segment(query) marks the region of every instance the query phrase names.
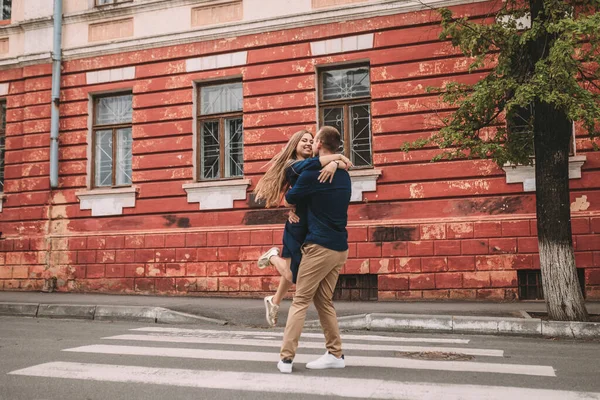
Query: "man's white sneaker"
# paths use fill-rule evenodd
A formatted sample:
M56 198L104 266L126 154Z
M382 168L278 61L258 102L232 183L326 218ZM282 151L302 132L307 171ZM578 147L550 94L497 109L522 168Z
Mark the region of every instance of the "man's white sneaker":
M318 370L319 369L338 369L345 368L345 364L344 355L340 358L335 357L335 356L328 352L326 353L318 359L314 361L310 362L306 364L306 368Z
M280 254L280 250L276 247L274 247L270 249L259 258L258 263L258 267L259 269L263 269L271 265L270 260L271 256L277 256Z
M271 327L273 327L277 324L278 316L279 305L273 304L272 300L274 296L268 296L264 298L265 309L266 313L266 319L268 323Z
M293 361L291 360L280 360L277 366L280 372L282 373L286 373L288 374L292 372Z

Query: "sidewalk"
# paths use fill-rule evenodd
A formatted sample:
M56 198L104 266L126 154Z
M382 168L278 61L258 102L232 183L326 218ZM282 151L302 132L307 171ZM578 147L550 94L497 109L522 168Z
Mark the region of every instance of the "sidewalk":
M93 319L150 320L161 323L217 323L237 326L266 328L265 313L262 299L146 296L25 292L0 292L0 315L16 315L14 306L21 302L36 306L32 316L67 317L74 309L82 318ZM349 329L432 331L490 333L535 334L541 335L541 320L529 317L528 312L543 313L547 310L543 302L522 302L502 303L480 302L348 302L336 301L335 305L342 328ZM564 333L556 336L574 336L572 323L550 323L561 325L560 332L550 331L545 332ZM587 336L600 337L600 323L588 323L586 327ZM291 301L284 301L281 308L279 326L283 326ZM319 325L312 321L318 318L312 305L307 314L307 325L315 327ZM600 314L600 302L587 302L589 314Z

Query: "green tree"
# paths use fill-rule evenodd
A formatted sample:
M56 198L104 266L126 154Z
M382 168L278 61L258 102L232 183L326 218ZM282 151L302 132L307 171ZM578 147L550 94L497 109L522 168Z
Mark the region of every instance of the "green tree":
M491 158L499 164L535 164L538 237L543 286L549 317L554 320L586 321L588 316L577 276L572 240L568 172L568 166L573 120L584 126L592 141L600 133L596 126L600 118L600 0L575 0L569 1L547 0L499 1L491 23L477 23L465 18L455 18L449 9L440 9L443 30L440 39L448 39L467 56L472 57L471 72L491 63L492 71L475 85L451 83L439 91L444 102L457 109L450 117L443 119L444 127L429 138L405 145L405 150L433 144L444 150L433 160L463 158Z

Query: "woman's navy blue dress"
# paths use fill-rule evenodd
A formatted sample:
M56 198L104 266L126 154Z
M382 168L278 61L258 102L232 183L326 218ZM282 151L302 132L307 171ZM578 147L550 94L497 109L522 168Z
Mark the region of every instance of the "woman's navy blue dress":
M293 278L293 283L296 283L298 271L302 256L301 249L308 232L307 217L307 206L303 203L295 204L296 208L296 213L300 220L299 224L286 221L283 236L283 246L282 257L291 259L290 267ZM306 170L318 170L322 168L318 157L296 162L286 170L286 178L291 187L294 186L300 174Z

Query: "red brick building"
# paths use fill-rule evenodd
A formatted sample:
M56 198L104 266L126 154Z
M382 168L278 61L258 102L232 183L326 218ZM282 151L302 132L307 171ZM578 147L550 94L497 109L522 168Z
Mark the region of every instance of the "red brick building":
M448 109L425 89L452 81L474 83L487 72L468 73L468 61L447 42L439 42L439 15L419 3L402 1L319 0L291 2L157 0L64 2L63 56L61 85L58 188L49 187L52 11L42 0L27 0L15 5L0 31L0 91L4 161L3 200L0 215L0 290L40 291L46 280L55 277L58 291L258 297L275 290L279 279L274 269L257 270L256 259L266 248L281 243L285 209L265 209L253 202L251 191L270 160L294 131L332 124L344 132L345 150L359 168L352 172L353 200L350 210L350 258L343 270L340 296L385 300L448 299L510 300L537 297L537 249L533 171L528 167L502 168L487 160L428 162L438 150L426 149L404 153L399 146L433 132ZM600 299L600 158L586 138L575 135L571 175L573 230L577 262L587 299ZM457 14L484 21L494 2L464 1L428 1L433 8L450 4Z

